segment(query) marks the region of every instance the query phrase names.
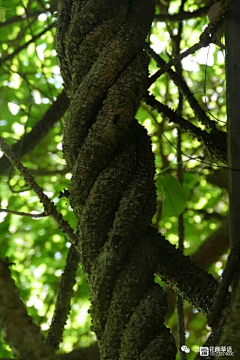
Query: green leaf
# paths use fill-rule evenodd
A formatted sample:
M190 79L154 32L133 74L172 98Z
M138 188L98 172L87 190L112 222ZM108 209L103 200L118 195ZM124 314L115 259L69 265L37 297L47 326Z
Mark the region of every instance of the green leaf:
M0 7L0 21L4 21L5 19L6 14L6 10L10 10L10 9L2 7Z
M0 8L0 21L3 21L5 18L6 13L6 9L4 8Z
M159 176L156 183L159 196L160 195L164 195L162 215L167 217L172 216L178 216L182 213L186 206L187 199L185 191L179 181L175 179L175 178L168 174L164 176Z

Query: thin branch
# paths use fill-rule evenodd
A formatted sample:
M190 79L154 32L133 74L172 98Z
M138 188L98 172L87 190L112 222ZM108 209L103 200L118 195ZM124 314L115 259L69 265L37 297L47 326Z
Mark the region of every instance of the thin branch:
M185 51L184 51L171 60L167 63L158 71L150 78L151 82L149 86L152 84L162 75L169 69L174 65L178 63L184 58L190 55L195 53L195 52L203 47L207 47L212 41L211 36L209 35L214 34L214 33L218 27L222 20L224 16L228 10L232 0L224 0L226 1L221 3L221 8L218 15L214 21L214 22L209 23L208 25L201 35L200 38L199 42L194 45Z
M204 44L200 41L185 51L181 53L177 56L171 60L167 63L150 78L149 82L149 86L150 86L161 76L166 72L174 65L175 65L181 61L184 58L190 55L195 53L195 52L203 47L209 46L210 40L209 43L204 43Z
M227 140L226 133L216 130L210 134L202 130L185 119L179 115L174 111L167 106L161 103L155 99L153 95L145 96L145 102L171 121L179 125L181 129L187 132L192 136L197 137L199 141L202 141L205 146L209 151L209 157L211 154L214 159L214 163L223 163L227 164ZM208 165L214 165L209 162L200 161ZM217 165L213 166L227 168L227 166ZM195 160L199 161L196 157Z
M46 341L47 345L51 345L54 349L58 349L61 341L64 328L70 311L71 305L71 300L73 293L73 287L76 281L76 274L80 258L79 254L76 250L72 244L69 250L65 268L61 278L61 280L58 291L58 295L54 313L53 317Z
M55 25L55 22L54 22L48 26L44 29L38 34L34 36L28 41L22 45L17 48L14 52L0 59L0 66L1 66L7 61L12 59L20 52L24 49L28 47L30 44L34 42L44 34L48 31L52 29Z
M50 3L52 3L49 9L46 9L43 7L31 13L28 13L26 17L25 14L16 16L14 16L2 22L0 22L0 28L13 24L24 21L24 20L36 17L43 13L50 12L52 13L56 11L57 9L57 1L53 1Z
M27 17L26 18L25 14L17 16L14 16L10 18L3 22L0 22L0 28L23 21L27 19L28 16L29 20L31 18L36 18L45 10L39 9L41 10L36 10L36 11L30 14L29 13Z
M63 91L57 98L55 102L51 105L42 117L31 130L29 133L24 134L22 138L18 142L11 147L13 151L18 154L18 158L20 158L34 148L44 137L56 122L61 119L69 105L69 101L67 97L65 92ZM10 162L6 156L3 156L0 160L0 175L6 174L11 166ZM34 170L29 170L30 172L34 174Z
M145 97L145 99L146 103L152 107L152 108L157 110L160 114L162 114L167 117L170 121L175 123L179 125L183 130L187 132L192 136L194 136L198 138L202 138L204 131L199 128L183 118L182 116L178 115L175 111L171 109L166 105L162 104L161 102L157 101L153 95L149 95Z
M13 214L15 215L28 217L35 218L41 218L46 216L48 215L44 212L38 214L34 214L30 213L20 212L8 209L1 209L0 207L0 212L4 212L9 214Z
M203 7L198 9L194 11L190 12L181 11L181 12L174 14L163 14L155 15L155 20L165 22L170 22L181 21L205 16L211 6L205 6Z
M167 72L172 81L173 81L178 88L179 90L186 99L193 110L196 116L201 123L211 129L216 129L216 125L214 121L213 121L208 117L206 113L199 104L192 93L183 77L176 72L175 73L172 69L168 69ZM156 61L159 66L163 68L166 64L166 63L158 54L153 51L149 45L150 44L145 44L144 46L149 55L150 56ZM150 82L151 80L153 78L150 78Z
M59 227L67 236L69 240L72 244L76 245L78 241L76 236L73 232L73 230L65 220L63 219L61 214L57 210L53 202L50 201L48 197L44 193L42 189L36 182L34 178L26 167L21 164L16 155L12 150L10 146L6 144L2 138L0 138L0 147L5 154L11 162L20 172L23 176L26 182L28 183L38 196L45 209L45 213L51 215L54 219Z

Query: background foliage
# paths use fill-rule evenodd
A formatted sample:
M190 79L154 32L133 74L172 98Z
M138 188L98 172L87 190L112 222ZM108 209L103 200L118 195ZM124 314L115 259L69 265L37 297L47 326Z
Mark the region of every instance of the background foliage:
M29 133L62 91L62 83L54 43L57 1L39 0L1 0L0 6L6 8L6 20L0 22L0 110L0 134L10 144L15 144L24 134ZM218 230L222 226L228 211L225 170L219 170L203 158L203 150L200 142L183 133L181 145L183 155L182 162L184 170L183 185L176 178L177 162L177 127L142 103L137 114L138 119L146 128L152 139L156 162L156 185L158 208L152 222L171 243L177 244L178 240L177 218L184 210L185 242L185 254L192 255L214 234L218 237ZM8 256L14 264L12 272L22 298L35 322L47 331L53 313L59 279L64 266L69 243L50 217L37 219L0 212L0 258ZM224 53L213 44L182 60L183 75L201 106L215 118L219 127L225 130L226 113L224 59ZM67 199L59 197L61 191L68 186L71 175L67 172L62 155L62 133L64 118L56 122L47 135L36 147L23 158L23 162L34 174L38 183L49 197L57 204L57 208L72 227L76 228L76 220ZM88 287L81 269L79 269L71 313L65 331L61 350L69 351L76 346L88 346L94 339L94 335L90 330ZM10 169L7 175L1 175L0 196L1 207L28 213L41 213L43 210L35 194L30 190L16 170ZM187 346L192 350L188 359L192 359L209 333L205 318L185 302ZM177 22L163 22L156 19L153 24L150 39L153 49L168 61L173 51L173 38L177 32ZM178 105L178 90L166 73L150 88L155 96L170 107L176 109ZM184 20L180 47L184 50L196 43L207 22L207 16L200 18ZM224 248L218 259L212 256L211 247L202 255L209 258L210 271L216 278L220 278L226 259ZM173 13L178 12L180 1L158 2L156 8L156 14ZM177 338L177 320L173 305L175 296L169 292L170 303L167 324ZM193 11L210 2L187 0L184 7L185 11ZM197 124L192 110L184 100L182 115ZM8 346L0 342L0 357L11 357L11 352ZM157 67L155 61L151 60L149 66L150 74L156 73ZM197 156L199 161L193 160Z

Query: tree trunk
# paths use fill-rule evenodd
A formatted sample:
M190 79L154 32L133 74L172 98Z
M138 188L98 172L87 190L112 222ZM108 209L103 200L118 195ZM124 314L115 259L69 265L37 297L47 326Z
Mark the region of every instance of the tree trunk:
M155 1L141 0L114 2L110 0L104 1L87 1L73 1L71 6L68 1L59 1L59 13L56 45L66 92L70 100L70 105L64 131L64 155L68 166L73 172L70 193L71 204L78 219L78 250L81 256L81 261L90 287L92 324L99 341L101 359L151 359L175 359L176 349L173 337L163 323L167 308L166 297L160 287L154 283L154 274L158 259L158 252L153 241L151 242L148 234L150 221L155 211L154 160L149 139L145 131L137 122L134 117L147 85L148 69L148 58L143 49L143 45L153 19Z

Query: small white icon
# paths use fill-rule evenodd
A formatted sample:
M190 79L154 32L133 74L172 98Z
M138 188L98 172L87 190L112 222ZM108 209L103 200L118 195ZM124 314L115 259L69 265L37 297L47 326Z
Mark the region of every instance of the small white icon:
M199 348L200 356L209 356L209 348L207 347L201 347Z
M190 351L190 350L186 345L182 345L181 348L182 351L186 353L189 353Z

